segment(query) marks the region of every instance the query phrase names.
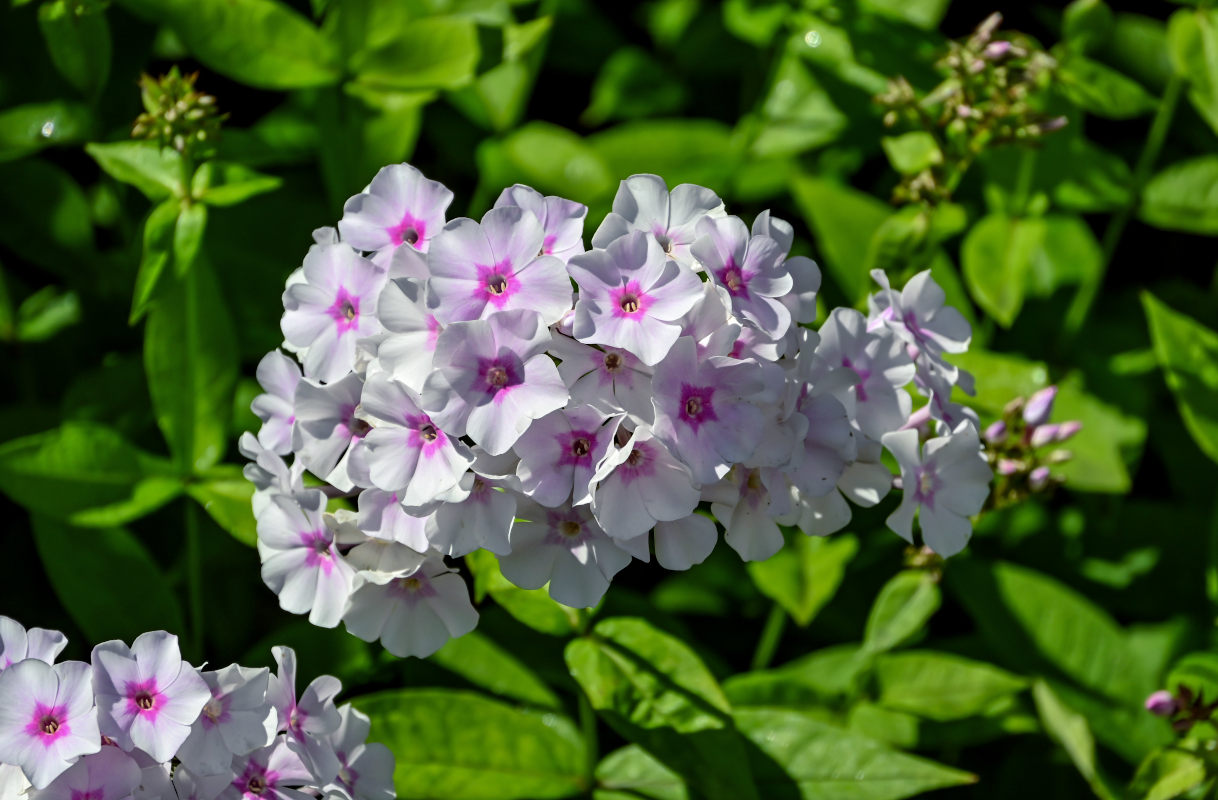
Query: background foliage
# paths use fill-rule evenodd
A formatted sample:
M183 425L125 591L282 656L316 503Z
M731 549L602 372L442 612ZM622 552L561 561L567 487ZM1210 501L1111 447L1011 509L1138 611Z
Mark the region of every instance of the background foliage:
M605 4L582 0L15 0L0 13L0 478L6 523L1 613L71 634L71 656L85 657L90 643L161 627L181 634L195 662L267 664L272 642L298 647L304 674L336 673L398 757L398 793L415 798L898 798L942 788L955 797L1201 797L1214 790L1213 726L1199 723L1182 739L1140 705L1158 687L1218 695L1218 524L1214 512L1218 424L1218 169L1218 12L1204 4L1007 3L1007 24L1036 38L1059 63L1043 109L1069 122L1037 147L984 148L946 203L898 208L888 201L904 173L922 170L935 153L885 126L874 98L898 74L923 93L936 85L935 58L993 9L957 0L677 0ZM515 180L589 204L589 232L606 212L620 177L644 171L712 187L743 217L767 208L797 224L797 248L822 264L825 307L859 302L877 265L900 279L927 266L974 323L974 348L960 363L977 374L977 406L989 420L1012 398L1058 382L1057 418L1083 421L1062 491L983 517L970 549L946 564L913 563L882 522L889 506L858 512L848 531L820 541L795 534L782 554L746 567L721 546L707 563L675 576L635 563L594 614L576 613L506 583L491 560L468 560L483 623L427 661L400 662L340 631L320 630L281 612L259 580L248 486L237 467L236 436L258 423L248 410L255 360L279 342L279 293L310 239L382 165L407 159L457 192L450 215L479 214ZM127 137L140 108L139 75L193 70L227 116L215 159L202 167Z

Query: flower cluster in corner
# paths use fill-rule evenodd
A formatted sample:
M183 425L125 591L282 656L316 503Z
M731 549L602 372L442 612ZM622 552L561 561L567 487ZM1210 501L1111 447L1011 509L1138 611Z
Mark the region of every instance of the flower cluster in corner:
M297 694L295 653L288 647L273 647L279 673L233 665L214 671L199 670L182 659L176 636L160 631L143 633L131 645L115 640L95 646L89 661L54 662L68 643L62 632L29 628L0 615L0 797L51 800L235 800L258 798L294 800L323 796L331 800L386 800L393 797L393 756L385 746L367 742L370 719L349 704L336 708L334 700L342 685L332 676L320 676Z
M844 528L854 505L875 506L895 484L882 450L896 458L905 495L888 524L910 542L918 515L924 542L945 557L964 548L993 477L981 450L975 413L951 400L953 386L971 393L971 377L945 357L968 349L971 329L926 270L897 291L879 270L867 313L839 307L814 331L821 275L814 261L790 254L793 227L765 211L747 226L710 189L639 174L622 181L611 211L584 245L585 206L516 184L480 220L445 217L453 193L407 164L384 167L362 193L350 199L336 228L319 229L301 267L287 279L282 320L285 350L268 353L257 370L264 393L252 405L264 426L240 441L252 483L263 578L285 609L382 645L398 656L427 656L478 621L463 579L445 560L488 549L509 581L577 608L597 605L615 575L636 558L679 571L705 560L720 537L745 560L766 560L783 546L783 526L822 536ZM306 485L306 470L326 485Z

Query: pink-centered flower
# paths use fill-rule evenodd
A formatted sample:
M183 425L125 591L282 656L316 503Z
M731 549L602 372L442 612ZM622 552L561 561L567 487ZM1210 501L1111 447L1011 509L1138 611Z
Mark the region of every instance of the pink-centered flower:
M424 283L410 278L399 278L388 283L380 296L378 303L378 315L385 331L376 341L375 358L379 367L415 391L421 391L427 376L431 372L434 350L442 327L431 309L426 306Z
M670 192L662 177L650 174L638 174L623 180L614 199L612 212L608 214L592 238L593 248L607 248L614 241L634 231L642 231L655 237L665 254L684 266L692 268L694 263L689 249L697 237L696 226L703 217L721 217L725 213L722 201L711 189L691 184L680 184Z
M44 789L33 793L34 800L122 800L129 797L141 786L142 772L136 759L116 747L106 746L78 760Z
M599 348L583 344L567 336L558 334L554 338L548 352L560 360L558 371L570 391L572 403L591 407L606 415L629 414L640 423L649 423L652 419L650 370L634 355L623 349L610 347Z
M129 647L121 641L114 640L96 645L92 651L93 685L97 700L100 732L112 739L124 750L140 749L160 763L171 759L190 733L190 728L211 696L210 690L195 668L181 659L177 636L161 631L142 633Z
M344 215L337 227L344 241L359 250L370 251L394 250L404 246L421 253L427 252L430 240L444 227L445 213L453 198L452 192L438 182L426 178L419 170L408 164L396 164L382 168L363 192L350 198L344 206Z
M415 573L380 584L369 582L359 587L353 596L351 606L344 619L348 631L365 641L379 640L389 652L399 657L426 657L442 647L449 639L464 635L476 626L478 614L471 604L467 587L461 576L445 566L442 557L427 562Z
M279 671L269 679L267 698L277 711L279 729L286 732L286 745L298 755L310 774L310 784L322 785L332 780L340 767L339 761L326 740L326 735L334 731L341 721L333 699L342 689L341 681L331 675L317 676L298 696L296 689L297 677L297 661L295 652L291 647L278 646L271 648ZM258 758L251 757L251 762L262 763Z
M370 426L356 416L363 389L363 382L358 374L352 373L335 382L321 386L304 379L298 384L295 397L295 422L292 448L300 460L312 473L344 491L349 491L354 484L349 468L350 448L370 430Z
M338 709L341 719L340 727L328 736L329 741L341 765L337 776L329 786L323 788L327 797L339 796L357 800L389 800L396 796L393 783L394 757L387 747L379 743L367 743L371 725L369 717L347 704Z
M245 756L236 757L232 762L233 778L218 796L217 800L314 800L314 795L301 791L301 787L313 785L315 781L313 773L297 752L290 747L286 737L279 737L270 745Z
M0 672L13 664L28 658L36 659L52 664L66 646L67 639L62 632L33 627L27 631L20 623L6 616L0 615Z
M687 467L675 458L664 444L657 440L647 426L640 426L628 438L619 430L616 445L599 463L591 481L593 489L591 509L602 529L615 540L626 541L647 533L658 522L680 520L692 514L699 501L699 492Z
M544 235L540 253L557 257L566 263L570 257L585 251L582 235L585 220L588 210L586 206L558 196L545 196L530 187L520 184L516 184L503 190L496 202L494 207L518 206L531 212L541 224Z
M704 218L697 225L698 239L691 248L693 254L716 283L726 291L736 315L772 339L777 339L785 335L792 322L789 308L778 299L792 290L795 281L785 268L786 251L775 240L763 235L751 236L747 227L738 217L729 216L716 219Z
M100 737L89 664L71 661L53 666L35 657L16 662L0 673L0 762L19 766L34 788L41 789L70 767L80 756L96 752L100 747Z
M576 407L554 412L535 421L513 446L520 459L516 474L520 480L522 491L534 501L548 507L555 507L569 501L578 506L590 500L589 488L596 466L606 454L617 425L606 425L604 416L593 408Z
M228 768L234 755L241 756L268 745L274 740L278 719L275 708L267 699L269 672L266 668L250 669L234 664L219 670L200 673L211 694L198 718L192 725L190 734L179 749L176 756L180 762L201 775L219 774Z

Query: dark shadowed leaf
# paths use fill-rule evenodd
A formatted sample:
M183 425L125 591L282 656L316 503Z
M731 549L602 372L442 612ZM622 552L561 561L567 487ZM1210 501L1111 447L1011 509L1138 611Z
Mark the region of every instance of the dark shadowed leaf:
M751 562L747 565L751 577L759 590L782 606L798 625L807 626L825 604L832 598L843 578L846 566L858 550L858 540L852 535L847 534L829 538L809 537L798 533L788 538L787 546L765 561Z
M59 0L52 0L39 6L38 19L52 62L63 77L79 91L90 98L96 96L105 85L109 75L112 47L109 27L103 9Z
M874 662L875 678L879 692L877 702L889 708L936 720L950 720L981 714L997 700L1021 691L1028 685L1026 680L992 665L952 654L932 651L907 651L882 655Z
M1143 192L1139 214L1142 220L1158 228L1210 235L1218 235L1218 156L1209 155L1187 159L1163 169L1149 180Z
M934 574L908 569L897 574L884 585L871 608L864 635L864 647L868 652L877 653L893 649L911 641L924 634L927 623L941 604L941 593Z
M1154 350L1167 382L1175 397L1186 426L1197 444L1211 459L1218 461L1218 334L1185 315L1175 311L1148 293L1143 293L1142 298L1150 329Z

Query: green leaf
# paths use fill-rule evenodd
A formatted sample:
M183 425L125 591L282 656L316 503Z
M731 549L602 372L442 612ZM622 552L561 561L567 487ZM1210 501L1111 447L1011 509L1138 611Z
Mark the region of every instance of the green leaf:
M531 669L489 637L474 631L449 641L428 660L460 676L476 686L507 699L544 709L561 710L561 704L558 698Z
M481 186L494 187L490 199L496 196L502 186L518 181L533 186L544 193L581 198L581 202L590 203L613 194L619 180L601 155L577 135L569 130L543 122L528 122L499 141L488 140L478 147L477 156Z
M191 193L195 199L212 206L229 206L239 204L250 198L279 188L283 181L279 177L260 173L240 164L217 161L208 161L199 167L192 180Z
M65 101L25 104L0 111L0 161L12 160L39 151L46 147L74 144L89 137L94 126L92 114L89 108L79 103Z
M591 637L577 639L568 644L565 654L568 668L589 699L593 708L624 738L638 744L682 776L708 798L758 798L750 776L745 745L731 722L729 705L717 682L696 654L681 641L656 629L642 619L619 617L597 623Z
M96 97L105 85L110 69L112 47L110 33L105 14L100 8L91 8L86 5L70 4L64 0L54 0L41 4L38 11L38 21L52 61L59 73L75 88L88 97Z
M1001 662L1028 674L1061 674L1114 701L1139 705L1154 688L1154 677L1148 674L1116 624L1103 610L1081 595L1048 576L1014 564L971 559L953 563L945 575L948 587L958 596Z
M434 93L425 91L409 92L378 89L356 83L349 83L340 89L330 89L322 94L319 112L321 138L328 141L348 141L352 146L341 148L321 148L320 157L328 191L338 203L367 185L370 176L387 163L398 163L406 159L413 150L420 131L422 107L434 97Z
M720 187L726 181L739 161L732 143L730 131L719 121L699 119L649 120L624 123L588 137L587 142L608 166L610 175L621 176L648 172L663 175L670 188L684 182Z
M27 298L17 310L16 329L16 337L17 341L32 342L43 341L52 337L61 330L79 322L81 317L80 301L75 292L63 292L55 286L46 286Z
M925 632L926 625L941 604L941 593L934 575L928 572L911 570L898 573L884 585L871 608L864 635L864 648L871 653L878 653L893 649L911 641Z
M36 513L33 518L34 542L56 595L90 642L98 642L119 638L128 640L142 632L151 630L184 631L184 620L177 598L165 578L165 573L136 537L122 528L80 529Z
M10 441L0 446L0 489L16 502L34 512L84 526L114 526L143 516L178 495L182 489L180 481L166 475L154 460L142 453L109 428L92 423L66 422L59 428Z
M787 53L779 60L761 108L759 118L753 122L752 139L749 150L750 154L758 157L791 156L836 141L847 126L849 120L834 103L829 94L803 60L793 53ZM749 123L747 119L741 122L741 127Z
M1128 204L1132 182L1132 173L1128 164L1118 156L1081 137L1070 137L1061 157L1045 165L1053 168L1051 196L1054 204L1064 210L1086 213L1117 210ZM1046 160L1043 155L1038 161L1038 166Z
M556 713L525 710L470 692L435 689L404 689L363 696L354 701L355 706L373 719L369 740L384 744L395 754L395 788L399 798L444 798L448 800L510 800L564 798L586 791L584 746L572 722Z
M563 637L570 636L580 629L581 619L580 612L558 603L550 598L545 587L529 590L519 588L506 579L500 572L497 559L490 551L480 550L465 556L465 563L473 575L475 598L479 600L488 595L517 620L537 631L551 635Z
M1064 215L1049 215L1042 218L1043 232L1042 244L1032 260L1027 276L1026 287L1029 294L1046 297L1062 286L1081 283L1090 280L1100 272L1102 258L1102 250L1091 229L1081 217Z
M870 667L871 657L857 644L846 644L821 649L774 669L753 671L733 676L725 682L723 688L733 706L768 706L788 708L837 707L857 695L862 677Z
M690 796L684 781L678 775L637 745L629 745L609 753L596 767L595 775L597 786L593 793L594 800L688 800Z
M435 17L416 20L407 25L397 37L356 59L352 66L360 82L374 87L400 90L453 89L467 84L474 76L480 53L476 26L472 20L453 17Z
M208 67L228 77L255 88L278 90L318 87L336 83L341 76L334 44L306 19L288 6L275 0L119 0L121 5L144 19L170 27L190 53Z
M1140 800L1171 800L1180 796L1204 782L1208 776L1205 760L1196 754L1174 747L1155 750L1140 764L1130 785L1128 796Z
M936 29L948 9L951 0L861 0L859 4L862 9L908 23L924 30L932 31Z
M1066 97L1087 112L1106 118L1125 119L1140 116L1156 109L1157 101L1140 84L1107 66L1080 55L1071 55L1059 64L1057 85Z
M1068 707L1044 681L1035 681L1032 692L1040 719L1048 735L1063 747L1080 773L1101 800L1112 800L1116 796L1109 789L1097 766L1095 742L1086 719Z
M986 663L951 654L931 651L907 651L882 655L876 659L874 670L879 693L877 702L883 706L934 720L954 720L982 714L997 700L1015 694L1027 687L1027 680Z
M110 143L90 143L84 148L103 170L119 182L134 186L152 201L159 201L171 196L181 196L183 192L181 182L182 172L180 155L171 148L159 149L155 143L147 142L126 141Z
M865 193L829 180L799 174L792 179L791 190L796 203L816 237L816 245L823 255L822 265L852 303L866 296L870 278L866 270L868 252L873 235L890 215L891 209L884 203Z
M1084 53L1091 52L1104 44L1111 35L1114 25L1114 16L1111 10L1103 0L1073 0L1063 12L1063 39L1067 45Z
M173 243L173 258L175 275L180 278L190 270L199 254L206 226L207 214L207 207L198 203L190 203L182 206L175 225Z
M1165 168L1150 179L1143 192L1138 214L1144 222L1162 229L1209 235L1218 235L1218 156L1208 155L1184 160Z
M1180 9L1170 17L1167 29L1167 47L1173 68L1177 75L1188 82L1188 97L1191 104L1213 129L1218 133L1218 11L1207 9Z
M237 375L237 347L231 320L211 270L205 262L186 274L165 290L149 313L145 331L144 357L150 395L159 425L179 468L186 474L201 472L220 460L228 443L227 427Z
M208 471L206 480L189 483L187 493L197 501L219 526L230 534L238 541L252 548L257 544L256 522L251 505L254 487L243 475L239 468L225 465Z
M1179 685L1187 686L1195 695L1203 695L1206 701L1211 702L1218 697L1218 654L1206 652L1197 652L1186 655L1174 664L1165 681L1165 686L1175 694Z
M1003 327L1010 327L1022 307L1029 273L1043 248L1046 233L1044 219L1012 217L1002 214L989 214L978 221L966 235L961 248L963 273L970 292L978 304Z
M756 745L759 752L752 760L755 779L765 800L897 800L941 788L976 782L975 776L928 760L896 752L873 740L841 729L802 713L777 709L741 709L735 713L739 729Z
M828 538L810 537L798 533L788 539L788 545L766 561L750 562L747 566L754 583L761 592L781 605L799 626L807 626L825 604L833 597L844 576L846 566L858 551L858 538L848 534Z
M1187 316L1175 311L1147 292L1142 297L1155 353L1167 383L1174 395L1183 420L1197 445L1213 460L1218 461L1218 334Z
M0 192L0 239L13 251L28 261L43 266L66 279L79 280L95 262L93 231L88 200L78 183L62 168L36 158L30 158L8 163L0 163L0 186L21 187L21 192L7 191Z
M903 175L914 175L943 162L943 155L935 139L930 133L923 131L914 131L894 137L881 137L881 143L885 153L894 169Z
M143 234L143 247L140 264L136 276L131 309L129 316L129 324L134 325L146 312L155 295L161 276L171 259L174 247L175 232L180 206L179 200L170 197L153 208L145 222Z
M592 86L589 106L581 116L581 121L587 126L597 126L607 121L659 116L679 112L685 100L685 88L666 66L658 61L645 50L635 47L625 47L615 51L601 67Z

